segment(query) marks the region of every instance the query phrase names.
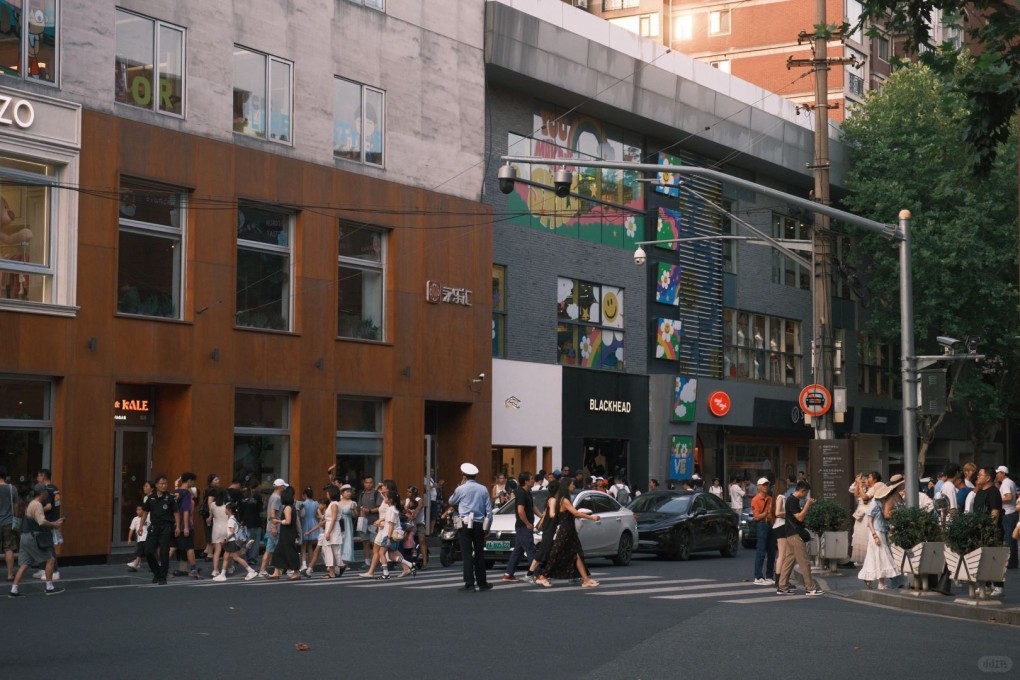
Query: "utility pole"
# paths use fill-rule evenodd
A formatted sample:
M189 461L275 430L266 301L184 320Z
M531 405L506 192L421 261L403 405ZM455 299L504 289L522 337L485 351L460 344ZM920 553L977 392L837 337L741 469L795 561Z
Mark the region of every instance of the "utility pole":
M830 168L828 126L830 106L828 102L828 74L830 66L857 62L852 58L837 57L830 59L827 52L829 38L843 39L842 29L828 26L826 16L826 0L816 0L816 23L814 35L801 30L797 43L812 42L812 59L788 59L786 68L811 67L815 75L815 102L809 108L815 111L815 157L811 167L814 173L813 199L823 205L830 206ZM812 273L813 317L811 351L812 380L827 388L832 394L835 356L831 319L831 269L833 244L829 217L816 212L812 232ZM816 439L834 439L832 409L825 414L812 419Z

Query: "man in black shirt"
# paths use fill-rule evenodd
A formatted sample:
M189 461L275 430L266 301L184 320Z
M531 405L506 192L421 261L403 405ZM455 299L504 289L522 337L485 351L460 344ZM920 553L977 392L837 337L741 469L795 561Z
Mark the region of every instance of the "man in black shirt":
M519 485L515 495L515 509L516 513L515 530L515 546L507 563L506 571L501 580L508 582L516 582L521 580L513 576L522 554L530 565L533 561L535 556L534 533L534 504L531 492L534 482L530 472L525 471L520 474L518 479ZM527 576L529 581L534 581L534 575L529 569Z
M153 574L153 582L165 586L168 572L170 545L175 535L179 534L179 518L177 504L173 495L168 492L168 480L164 474L156 478L156 492L146 497L143 503L143 514L140 522L144 526L147 517L151 524L146 541L146 557L149 567ZM159 552L157 562L157 547Z
M987 514L992 518L1001 533L1003 506L1001 493L994 483L995 477L995 469L988 467L982 467L976 472L975 483L975 496L973 506L973 512L977 514ZM1002 595L1004 582L990 582L985 585L991 586L990 596L995 597Z

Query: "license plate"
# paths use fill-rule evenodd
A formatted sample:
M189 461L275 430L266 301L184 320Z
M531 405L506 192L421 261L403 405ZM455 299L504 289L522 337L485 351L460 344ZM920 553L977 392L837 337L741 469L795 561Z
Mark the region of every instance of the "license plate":
M511 550L511 545L510 541L486 541L485 548L486 550L495 551L507 551Z

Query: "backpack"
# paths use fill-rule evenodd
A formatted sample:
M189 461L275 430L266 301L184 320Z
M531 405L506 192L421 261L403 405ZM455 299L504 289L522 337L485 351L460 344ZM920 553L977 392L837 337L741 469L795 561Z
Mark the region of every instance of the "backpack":
M617 487L616 495L616 499L618 503L625 506L631 501L630 494L626 485Z

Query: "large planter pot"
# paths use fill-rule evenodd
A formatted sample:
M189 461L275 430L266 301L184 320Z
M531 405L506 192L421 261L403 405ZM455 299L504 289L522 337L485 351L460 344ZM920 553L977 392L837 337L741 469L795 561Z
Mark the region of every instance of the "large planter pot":
M949 547L944 546L944 557L952 578L956 580L971 582L982 582L987 581L998 582L1003 581L1009 556L1009 548L1004 546L1000 547L987 547L979 548L962 556L952 551Z
M941 574L946 563L946 553L945 544L941 542L927 542L918 544L907 550L894 545L891 548L896 566L902 573L916 575Z
M845 531L837 531L835 532L825 532L821 535L820 544L820 555L823 559L845 561L848 556L849 533Z

